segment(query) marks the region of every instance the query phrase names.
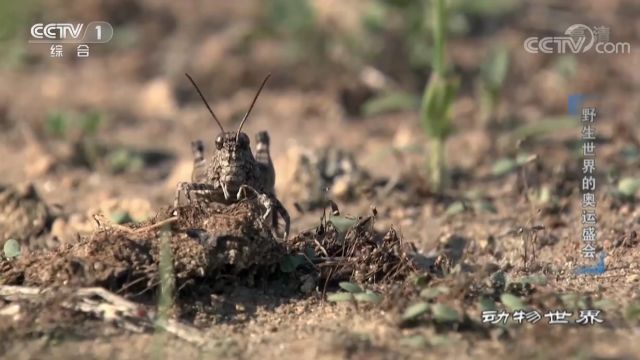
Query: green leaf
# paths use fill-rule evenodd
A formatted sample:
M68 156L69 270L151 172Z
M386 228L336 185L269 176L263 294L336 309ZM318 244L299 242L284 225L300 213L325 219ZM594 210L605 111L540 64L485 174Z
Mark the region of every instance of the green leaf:
M339 285L339 287L346 291L350 293L361 293L364 291L359 286L353 283L349 282L340 282Z
M479 300L479 307L481 311L492 311L497 309L494 300L488 297L484 296L481 296Z
M515 170L518 166L515 160L508 158L502 158L495 162L493 167L491 171L492 175L497 177L505 175Z
M411 283L416 286L418 287L422 287L427 285L431 277L429 274L424 273L422 274L415 275L410 278Z
M6 258L13 258L17 257L21 255L21 249L20 244L17 240L13 239L9 239L4 243L3 250L4 254Z
M414 96L415 95L399 92L391 92L369 100L363 105L363 116L371 116L386 113L417 109L419 105L419 99Z
M488 19L503 16L516 10L522 3L516 0L475 0L471 1L467 0L452 0L449 4L457 10L465 14L472 15L477 18Z
M640 188L640 179L626 177L619 180L617 190L623 195L630 198L634 197Z
M503 293L500 297L501 302L511 311L522 310L526 309L524 304L520 298L514 295L507 293Z
M356 219L349 218L342 216L330 216L329 221L340 233L346 233L351 227L357 223Z
M81 127L84 133L89 136L93 136L97 134L101 121L102 120L100 114L96 112L92 112L85 115L82 119Z
M440 286L438 287L426 288L421 291L420 293L420 297L427 299L432 299L436 298L441 295L448 294L449 292L449 287Z
M129 223L133 222L133 220L129 213L126 211L116 211L111 214L110 218L113 223L118 224L122 224Z
M458 214L463 212L465 209L464 203L461 201L455 201L448 206L445 213L450 216Z
M520 166L526 164L532 160L533 159L535 159L535 156L531 154L525 153L518 153L515 160L515 163Z
M67 115L57 112L59 113L52 113L48 115L46 120L45 127L47 132L52 135L60 137L64 137L67 132L69 125L69 121Z
M527 123L514 130L511 135L512 139L517 140L530 137L534 137L548 134L559 130L572 129L578 128L578 123L575 118L576 117L565 115L547 118L531 123Z
M452 132L452 125L450 119L452 105L458 86L458 80L446 80L434 73L431 78L427 86L423 99L421 110L421 114L422 124L428 136L432 138L440 139L444 139Z
M354 294L353 295L356 301L363 302L367 302L375 304L379 304L382 300L382 296L374 292L367 291L367 292L356 293Z
M337 293L332 293L327 295L327 300L331 302L350 302L354 300L353 294L346 292L335 292Z
M131 171L138 171L142 169L145 164L145 160L144 156L140 153L123 147L121 147L109 152L107 155L107 162L109 166L109 170L114 173L119 173Z
M447 306L448 305L437 303L432 308L433 317L436 322L445 323L456 322L460 320L459 314L456 310L452 308Z
M421 302L414 304L405 309L404 314L403 312L402 318L404 321L413 320L426 313L429 309L429 304L425 302Z
M510 59L508 49L503 46L499 46L492 51L488 59L481 65L481 76L484 83L487 88L493 91L499 90L502 86L506 78L508 72Z
M117 173L123 172L127 170L131 167L133 160L133 154L128 150L124 148L118 148L108 154L108 161L110 168L112 172Z

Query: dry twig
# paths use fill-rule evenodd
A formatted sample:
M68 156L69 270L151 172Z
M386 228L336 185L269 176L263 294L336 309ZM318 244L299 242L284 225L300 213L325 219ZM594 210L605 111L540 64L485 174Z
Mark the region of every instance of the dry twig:
M145 306L132 302L101 287L78 288L73 294L71 300L62 305L84 313L90 313L106 321L114 321L127 330L142 332L152 330L157 325L169 333L181 339L201 347L206 343L206 339L200 331L192 327L171 319L160 322L156 322L154 311L148 311ZM13 301L19 300L27 301L39 299L51 289L33 287L0 285L0 297Z

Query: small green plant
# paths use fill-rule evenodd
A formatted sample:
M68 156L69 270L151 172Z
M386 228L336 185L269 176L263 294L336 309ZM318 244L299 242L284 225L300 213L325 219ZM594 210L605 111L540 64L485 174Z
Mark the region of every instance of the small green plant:
M632 200L635 198L635 194L640 190L640 179L630 177L626 177L619 180L617 188L617 193L620 197L628 200Z
M446 19L447 15L444 0L433 0L433 38L434 42L433 57L433 72L424 92L420 112L422 124L427 135L430 139L431 147L429 165L431 185L435 191L441 191L446 184L447 174L445 159L445 143L452 130L451 117L452 104L458 87L458 81L448 76L445 64L445 39Z
M109 170L113 173L117 174L129 171L139 171L144 167L145 163L144 156L138 152L122 147L118 147L106 154L106 158Z
M173 307L174 278L173 258L170 243L171 237L171 233L169 229L165 229L160 236L160 246L159 273L160 281L159 285L158 308L158 314L155 323L155 330L156 332L153 344L153 348L156 358L164 358L163 350L166 339L166 335L164 331L170 315L171 308Z
M94 137L97 135L102 119L99 113L95 112L89 112L79 116L77 115L64 112L53 112L48 114L45 124L45 130L49 135L67 140L71 140L75 138Z
M500 46L492 50L486 61L481 65L480 80L481 117L483 125L489 125L496 120L496 114L500 101L503 86L508 72L510 60L508 50L504 47Z
M419 107L419 97L412 94L396 91L383 94L365 102L362 109L362 114L366 117L373 116L381 114L401 111L414 110Z
M165 322L169 315L169 312L173 304L174 272L172 255L170 243L171 235L169 230L164 230L161 235L159 267L160 285L160 291L158 303L159 313L158 319L160 326Z
M366 7L362 13L363 36L367 38L357 42L355 49L362 48L367 49L363 57L363 61L374 62L381 54L381 50L389 47L382 46L385 38L389 38L388 34L393 34L393 39L397 39L403 43L402 48L406 49L406 59L402 58L414 73L426 73L433 65L433 45L428 40L433 36L434 18L432 13L434 9L429 0L377 0L368 2ZM515 11L520 4L515 0L447 0L446 5L450 12L444 29L453 36L459 36L467 34L474 29L472 24L477 18L485 21L501 18Z
M64 114L60 112L50 113L47 117L45 125L46 132L51 135L57 137L61 138L65 136L67 132L67 130L69 123L69 118Z
M17 240L13 239L9 239L4 243L3 250L4 256L9 259L19 257L21 254L21 249L20 244Z
M44 130L47 135L60 140L71 143L75 148L75 161L91 168L95 168L103 152L97 137L102 121L102 116L97 112L89 112L82 114L76 114L65 112L53 112L49 113L44 124Z
M421 301L413 304L406 308L401 316L401 322L408 323L415 322L426 314L430 314L431 320L436 323L457 323L461 322L462 318L461 314L454 308L446 304L437 302L435 303L430 303L425 301Z
M382 296L379 294L370 290L367 290L362 288L356 284L349 282L340 282L339 287L345 291L332 293L327 295L327 300L330 302L334 302L338 303L340 302L363 303L379 304L382 300Z

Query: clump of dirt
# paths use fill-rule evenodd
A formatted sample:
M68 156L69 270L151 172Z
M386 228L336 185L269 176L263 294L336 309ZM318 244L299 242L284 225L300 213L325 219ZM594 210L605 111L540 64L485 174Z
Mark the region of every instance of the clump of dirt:
M335 281L347 280L362 283L376 283L401 280L418 269L414 245L404 241L392 227L385 235L374 230L375 215L354 219L339 216L323 217L320 225L285 241L278 240L262 215L264 210L256 199L247 199L228 206L186 206L179 208L176 217L165 210L154 218L130 228L120 225L99 224L99 229L89 236L80 237L76 243L64 245L52 250L37 250L25 253L16 259L0 259L0 284L45 287L79 287L100 286L117 293L132 297L155 293L160 283L160 260L163 244L167 244L172 255L175 284L179 297L193 288L224 286L232 278L232 285L254 286L257 278L284 272L282 264L286 257L304 257L306 266L296 275L313 273L313 278Z
M351 219L337 215L328 217L323 216L321 223L317 228L303 232L291 240L291 248L295 252L311 255L321 279L328 281L354 281L360 283L379 283L401 281L420 269L417 252L413 243L404 241L394 228L389 229L385 235L374 230L375 214L357 219Z
M358 165L353 154L347 151L333 147L326 147L316 150L305 149L298 147L294 147L289 150L288 161L293 165L286 177L289 177L287 192L288 196L297 199L297 206L304 210L309 210L322 208L326 201L327 193L332 199L347 200L352 200L362 194L366 195L372 193L376 180L364 169Z
M50 225L53 217L52 213L48 206L39 195L32 183L12 185L0 185L0 245L3 245L6 240L11 239L15 239L26 245L30 244L33 240L46 231Z
M159 267L163 238L167 240L172 255L176 289L186 291L190 286L205 283L214 284L218 278L231 276L241 284L253 285L255 274L272 274L286 251L283 244L277 241L261 220L259 206L254 200L247 200L225 207L184 207L179 210L180 216L161 215L134 228L119 226L107 226L71 245L66 245L51 251L36 251L25 254L14 260L0 259L0 283L7 285L19 285L45 287L54 286L101 286L111 291L133 296L151 292L160 284L160 271Z

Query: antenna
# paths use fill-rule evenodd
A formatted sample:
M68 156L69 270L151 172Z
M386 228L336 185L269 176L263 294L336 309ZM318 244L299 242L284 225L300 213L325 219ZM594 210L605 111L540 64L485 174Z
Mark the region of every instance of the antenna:
M243 126L246 121L256 102L261 92L269 78L270 78L271 74L268 74L263 81L254 98L250 106L250 107L242 120L237 131L236 138L236 142L239 137L239 135Z
M185 74L195 88L204 103L212 116L213 117L223 133L224 133L224 131L223 127L213 111L206 100L198 86L192 78L188 73L185 73Z

